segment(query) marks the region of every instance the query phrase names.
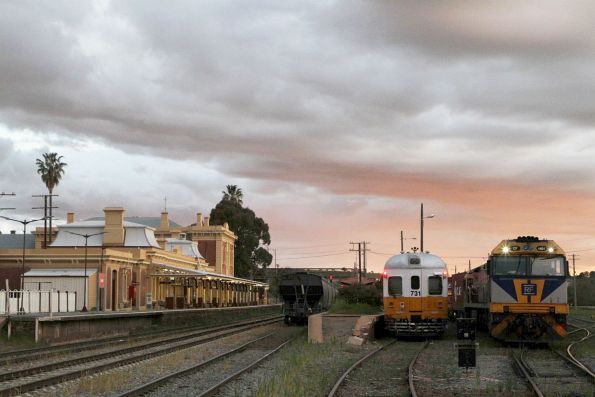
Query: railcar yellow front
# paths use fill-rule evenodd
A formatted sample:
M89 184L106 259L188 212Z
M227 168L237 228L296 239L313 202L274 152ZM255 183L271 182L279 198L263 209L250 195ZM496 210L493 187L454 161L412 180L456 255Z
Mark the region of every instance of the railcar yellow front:
M443 334L448 320L448 273L446 265L439 257L426 253L404 253L390 258L386 263L383 275L383 289L385 322L387 330L393 332L398 336L437 336Z

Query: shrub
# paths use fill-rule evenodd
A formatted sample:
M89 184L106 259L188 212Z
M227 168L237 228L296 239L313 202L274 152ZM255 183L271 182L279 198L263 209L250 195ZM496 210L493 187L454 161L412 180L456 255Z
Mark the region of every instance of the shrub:
M373 285L368 285L354 284L349 286L344 287L339 290L339 296L349 304L354 304L361 303L373 306L381 306L382 302L382 290Z

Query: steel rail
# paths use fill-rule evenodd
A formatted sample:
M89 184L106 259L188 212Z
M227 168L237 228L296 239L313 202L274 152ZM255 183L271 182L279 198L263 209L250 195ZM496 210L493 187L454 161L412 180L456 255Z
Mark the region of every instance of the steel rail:
M30 349L24 349L4 352L0 354L0 366L11 364L17 360L21 361L22 359L32 360L40 358L45 358L61 354L73 353L98 349L144 339L148 337L174 333L179 334L187 332L190 333L195 332L206 331L211 332L245 324L250 324L260 320L276 318L277 316L264 316L261 318L235 322L215 327L204 327L190 326L162 329L151 332L136 333L131 335L126 335L95 339L91 341L86 341L61 344ZM166 338L165 341L171 338Z
M216 395L217 391L222 387L228 383L236 379L240 376L246 372L250 370L271 356L279 351L288 344L298 337L294 337L289 340L283 343L272 351L266 354L248 366L238 371L209 389L203 393L198 396L203 397L207 397Z
M339 388L343 382L352 370L359 366L365 361L374 355L388 346L393 344L397 341L396 339L392 341L381 346L370 352L358 360L343 373L336 382L331 390L328 395L328 397L334 397Z
M544 397L543 393L541 391L535 382L532 380L530 375L526 369L524 361L522 359L522 355L520 360L515 353L511 351L511 355L513 359L517 366L531 386L535 395L539 397Z
M429 341L426 341L426 342L411 361L408 368L408 380L410 391L412 397L418 397L414 384L414 377L413 372L414 366L423 350L426 349L429 344Z
M577 367L581 369L593 379L595 379L595 374L588 366L584 364L574 356L571 350L573 346L586 340L590 338L594 335L589 331L588 327L581 328L588 334L580 340L571 343L567 346L566 351L571 362L573 362Z
M220 327L215 327L211 329L204 329L181 336L177 335L163 339L155 340L129 347L72 359L68 359L52 363L8 372L0 373L0 381L4 381L42 372L49 370L57 369L73 365L85 363L91 361L96 361L100 359L117 355L121 355L161 345L170 342L177 342L184 339L190 339L199 337L203 335L234 328L248 326L253 324L257 324L261 321L279 321L280 317L278 316L265 320L255 321L241 325L228 325Z
M123 397L140 396L158 388L173 379L185 376L215 362L241 351L245 350L250 345L275 335L278 332L274 332L255 339L243 344L236 348L220 354L200 363L184 369L161 377L153 381L144 384L136 388L120 394L116 397Z
M54 375L19 385L10 386L0 390L0 397L9 396L20 394L40 388L52 385L93 373L95 373L125 365L146 360L150 358L156 357L194 346L196 346L224 337L236 334L254 328L250 325L243 325L230 330L224 330L221 334L208 336L202 338L195 336L201 340L193 340L182 343L175 344L175 341L171 341L171 346L166 346L151 352L142 353L142 350L146 350L146 345L139 348L124 349L130 353L135 351L139 354L110 361L106 363L96 365L88 368L78 369L63 373ZM85 362L97 361L114 356L120 356L126 354L120 350L109 353L105 353L95 356L91 356L87 357ZM273 320L260 320L259 326L266 325L281 321L280 317ZM61 362L59 367L51 368L51 365L44 366L46 371L66 367ZM73 359L71 365L81 364L80 359Z

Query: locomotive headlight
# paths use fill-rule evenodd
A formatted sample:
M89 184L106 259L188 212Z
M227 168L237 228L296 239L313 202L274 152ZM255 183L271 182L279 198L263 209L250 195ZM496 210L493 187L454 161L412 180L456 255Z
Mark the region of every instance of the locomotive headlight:
M506 246L504 246L502 247L502 251L504 254L508 254L510 251L510 247Z
M553 253L554 252L554 248L553 247L549 247L548 249L548 253Z

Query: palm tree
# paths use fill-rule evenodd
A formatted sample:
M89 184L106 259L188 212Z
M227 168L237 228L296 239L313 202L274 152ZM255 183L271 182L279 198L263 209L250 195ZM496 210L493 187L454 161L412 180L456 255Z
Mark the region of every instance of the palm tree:
M56 153L43 153L43 159L36 159L37 173L41 175L41 178L48 190L49 194L49 218L50 242L51 244L52 230L52 197L54 189L59 183L64 174L64 168L67 164L61 161L63 156L60 156ZM47 230L44 237L44 244L47 245ZM47 208L45 212L47 213Z
M243 204L243 194L242 189L237 187L237 185L226 185L227 191L222 191L223 195L223 200L228 200L238 204L241 205Z

